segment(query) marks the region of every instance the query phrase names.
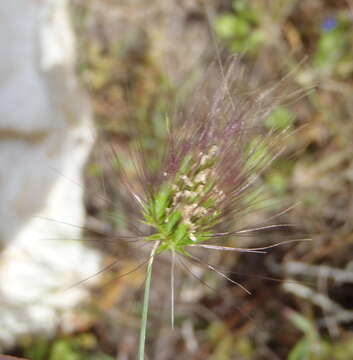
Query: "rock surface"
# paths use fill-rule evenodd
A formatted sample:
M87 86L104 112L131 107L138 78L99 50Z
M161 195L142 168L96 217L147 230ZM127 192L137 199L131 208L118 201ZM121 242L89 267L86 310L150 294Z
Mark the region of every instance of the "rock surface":
M94 251L85 247L80 241L68 241L79 238L84 220L84 211L82 201L81 171L94 139L92 130L90 109L75 77L75 48L65 0L12 0L0 2L0 200L0 346L11 346L18 336L31 332L41 332L52 333L58 324L67 328L70 322L65 320L73 307L88 296L84 286L78 286L68 291L59 291L98 271L100 256Z

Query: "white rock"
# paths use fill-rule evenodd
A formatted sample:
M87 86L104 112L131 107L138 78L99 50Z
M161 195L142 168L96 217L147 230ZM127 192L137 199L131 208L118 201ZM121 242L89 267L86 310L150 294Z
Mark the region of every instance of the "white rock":
M59 291L96 272L99 268L100 256L96 251L87 248L80 242L67 239L79 239L84 219L84 211L82 201L83 188L73 183L82 183L81 171L93 142L90 109L75 77L74 66L75 55L73 34L69 23L65 0L0 0L0 250L0 347L12 345L19 335L36 332L51 334L59 323L65 327L62 323L65 314L88 296L85 284L66 291Z

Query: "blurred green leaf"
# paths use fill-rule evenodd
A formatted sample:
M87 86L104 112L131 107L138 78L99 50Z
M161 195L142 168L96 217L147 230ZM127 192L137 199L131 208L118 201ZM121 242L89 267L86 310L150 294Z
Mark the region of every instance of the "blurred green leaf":
M215 26L216 33L222 38L225 39L231 39L234 35L236 32L236 28L235 21L236 23L236 18L235 16L230 14L220 16L216 21Z
M233 2L233 12L220 15L215 22L215 32L221 39L225 40L230 51L235 52L245 52L250 53L258 48L260 44L266 40L266 36L259 27L261 16L261 12L259 8L252 7L247 1L240 0Z
M282 106L277 106L271 113L265 121L265 126L268 128L273 128L278 130L282 130L293 125L294 119L294 115L286 108Z
M43 339L38 339L35 343L26 345L26 347L24 351L24 356L32 360L46 360L48 352L49 352L50 344L47 340Z
M53 345L50 353L49 360L81 360L80 354L76 351L73 348L69 341L63 340L57 340Z
M342 360L353 359L353 334L352 336L341 342L334 344L332 349L332 353L335 357L335 359L340 360Z
M114 360L117 358L114 358L105 354L99 353L100 354L96 354L88 357L83 358L82 360Z
M314 55L313 62L314 66L321 70L337 73L343 75L348 74L353 70L352 65L352 51L349 42L351 32L349 23L344 19L337 19L337 23L336 27L330 30L322 30L318 41L316 51Z
M238 12L241 12L246 11L247 7L247 5L246 1L242 0L233 0L232 5L233 9Z
M292 312L290 318L293 324L307 336L313 339L317 338L318 337L317 332L313 324L307 319L304 316L297 312Z
M304 333L303 338L297 342L297 343L291 351L288 357L288 360L331 360L331 358L327 358L327 356L330 352L330 346L324 341L320 337L320 335L312 322L306 318L301 314L297 312L290 312L290 319L295 326Z
M288 357L288 360L309 360L310 358L310 346L306 338L304 338L297 343L291 351Z
M277 193L278 194L284 194L287 188L287 181L286 177L279 172L274 172L276 171L272 172L267 176L267 182L273 191Z

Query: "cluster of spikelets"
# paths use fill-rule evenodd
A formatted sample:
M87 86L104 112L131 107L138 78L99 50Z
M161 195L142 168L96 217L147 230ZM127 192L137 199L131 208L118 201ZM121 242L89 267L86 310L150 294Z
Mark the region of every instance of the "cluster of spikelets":
M176 251L183 253L186 246L204 241L211 233L212 227L218 223L218 218L221 214L220 208L225 196L224 191L220 189L217 179L216 165L218 149L218 145L214 145L208 149L206 154L201 151L193 156L190 154L185 155L177 173L170 179L166 179L164 183L144 209L144 218L147 223L155 229L155 233L146 238L150 240L159 240L161 244L159 251L169 250ZM166 171L164 174L166 178L169 176Z
M215 69L210 70L207 82L190 98L188 106L171 121L167 121L167 133L165 145L159 144L164 150L159 162L153 159L153 170L149 166L149 162L141 148L134 156L139 173L139 185L135 189L126 181L129 190L139 206L142 221L149 226L150 232L142 236L144 240L158 242L157 254L168 250L184 255L188 254L187 247L198 246L221 249L220 239L255 230L240 227L242 217L258 206L261 199L261 192L258 187L258 180L263 172L280 153L287 138L286 131L264 130L263 122L277 105L291 99L284 97L282 81L264 91L253 89L251 85L244 83L243 70L239 61L233 61L225 74L221 68L217 76ZM260 224L256 230L265 228L267 224ZM242 249L248 251L252 249Z

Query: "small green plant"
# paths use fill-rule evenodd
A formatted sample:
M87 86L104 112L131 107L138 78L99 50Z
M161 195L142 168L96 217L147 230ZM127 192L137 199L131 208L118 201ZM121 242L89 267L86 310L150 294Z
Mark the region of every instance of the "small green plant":
M329 360L333 359L338 360L347 360L353 358L353 337L348 337L340 341L333 341L322 337L316 327L314 322L297 312L291 311L288 314L290 321L304 334L293 347L288 356L287 360Z
M353 73L352 56L353 56L351 46L351 30L352 26L350 20L349 20L342 16L333 16L326 19L321 26L320 35L317 44L316 51L313 58L313 65L321 71L330 74L334 74L342 77L346 77Z
M236 53L240 52L241 53L245 52L250 53L256 52L261 44L265 41L265 35L260 26L260 21L262 14L261 9L254 7L245 0L237 0L233 1L233 12L219 16L215 24L215 29L216 33L221 39L225 41L230 51Z
M57 338L53 341L45 339L39 339L33 342L28 340L23 343L25 347L24 357L33 360L112 360L111 356L101 353L90 354L95 349L97 341L94 335L87 333L68 337Z

